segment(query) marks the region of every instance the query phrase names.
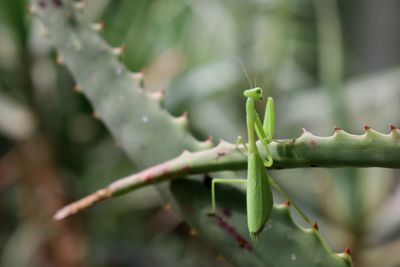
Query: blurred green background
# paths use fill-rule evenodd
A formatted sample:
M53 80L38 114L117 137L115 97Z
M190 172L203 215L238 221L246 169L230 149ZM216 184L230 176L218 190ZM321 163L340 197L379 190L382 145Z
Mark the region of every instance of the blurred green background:
M390 123L400 125L400 32L400 2L388 0L379 1L293 0L133 0L87 0L84 12L89 22L104 22L103 38L113 46L125 45L126 49L121 59L131 71L144 71L146 91L166 89L165 108L175 116L188 110L192 132L202 140L211 134L215 140L224 139L235 143L237 135L245 135L245 111L242 90L251 87L241 67L242 61L252 83L264 88L264 94L275 98L277 110L277 138L293 138L300 135L302 126L317 135L330 136L335 125L355 134L363 134L363 123L387 134ZM92 117L92 109L84 97L74 92L74 82L65 66L56 64L57 56L41 22L28 14L28 2L23 0L0 0L0 266L232 266L198 237L175 211L171 210L152 186L117 199L111 200L63 222L53 222L51 216L61 206L93 191L120 177L137 171L113 140L103 125ZM379 169L318 169L274 170L273 175L320 226L322 234L335 251L342 251L347 246L351 247L356 266L400 267L400 188L397 170Z

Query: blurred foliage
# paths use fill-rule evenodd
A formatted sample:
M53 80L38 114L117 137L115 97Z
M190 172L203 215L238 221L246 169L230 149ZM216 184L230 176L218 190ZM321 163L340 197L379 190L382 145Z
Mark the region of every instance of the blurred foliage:
M87 0L85 11L88 21L104 21L105 28L101 35L114 47L124 43L126 50L121 60L133 71L144 71L146 90L155 91L166 88L165 106L174 116L189 110L190 125L195 134L203 138L209 135L235 142L237 136L245 134L243 89L250 87L238 61L243 62L252 83L259 85L276 100L279 138L290 138L298 135L302 126L321 136L331 134L333 126L340 126L351 132L360 133L364 122L383 132L389 123L399 124L400 83L398 65L400 61L398 25L400 4L394 1L363 1L253 0L249 1L97 0ZM135 171L134 166L115 144L102 124L93 118L91 107L83 97L73 92L74 82L66 69L55 62L57 56L42 24L28 14L28 3L23 0L0 0L0 265L8 266L231 266L199 238L192 235L190 228L177 214L165 206L157 191L152 188L144 189L117 200L112 200L61 224L52 222L50 218L54 211L70 200L86 194L119 177ZM273 175L319 224L322 234L335 251L351 246L356 265L394 267L400 265L400 257L397 252L400 248L400 190L397 171L373 168L360 170L345 170L307 169L274 171Z

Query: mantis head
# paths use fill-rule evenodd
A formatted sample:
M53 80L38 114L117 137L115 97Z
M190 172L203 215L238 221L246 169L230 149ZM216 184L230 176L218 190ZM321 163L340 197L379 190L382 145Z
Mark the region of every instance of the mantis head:
M254 100L261 100L263 98L262 93L262 88L258 87L250 89L244 91L243 95L249 98L252 98Z

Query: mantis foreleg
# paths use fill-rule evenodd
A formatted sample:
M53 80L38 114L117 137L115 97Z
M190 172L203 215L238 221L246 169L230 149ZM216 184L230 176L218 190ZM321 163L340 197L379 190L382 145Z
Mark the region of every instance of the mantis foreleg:
M275 115L273 98L269 97L266 105L266 109L264 118L264 122L262 125L260 119L258 115L254 109L255 115L255 130L257 135L265 149L267 153L267 159L262 158L266 168L272 166L273 159L268 147L268 144L272 141L275 130Z

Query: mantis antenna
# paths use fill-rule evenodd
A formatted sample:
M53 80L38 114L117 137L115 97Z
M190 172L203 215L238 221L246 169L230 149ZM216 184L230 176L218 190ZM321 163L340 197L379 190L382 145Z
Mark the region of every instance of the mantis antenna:
M250 84L251 88L254 88L252 84L248 74L244 66L240 57L238 57L238 60L244 73Z

